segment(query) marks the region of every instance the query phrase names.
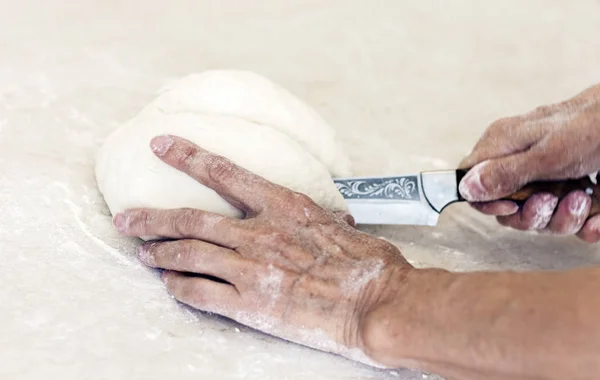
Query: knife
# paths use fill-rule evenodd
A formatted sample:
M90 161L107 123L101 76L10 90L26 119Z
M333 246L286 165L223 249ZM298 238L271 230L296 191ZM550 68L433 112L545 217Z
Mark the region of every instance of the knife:
M351 213L357 224L367 224L418 225L435 226L442 211L451 204L466 201L459 193L458 186L468 170L458 169L459 170L429 171L397 176L375 177L334 178L335 185L344 198ZM592 196L592 204L590 215L600 212L600 186L594 183L589 176L578 179L559 181L547 181L533 182L511 195L502 199L514 201L521 206L532 194L539 192L549 192L560 198L575 190L581 190Z

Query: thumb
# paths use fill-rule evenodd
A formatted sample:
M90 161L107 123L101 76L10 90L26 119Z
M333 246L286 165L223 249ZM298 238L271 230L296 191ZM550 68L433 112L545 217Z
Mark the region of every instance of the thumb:
M480 163L471 168L462 180L459 186L459 191L462 197L469 202L485 202L497 200L507 196L519 190L526 185L532 180L537 178L539 162L534 156L531 151L498 158L487 160Z

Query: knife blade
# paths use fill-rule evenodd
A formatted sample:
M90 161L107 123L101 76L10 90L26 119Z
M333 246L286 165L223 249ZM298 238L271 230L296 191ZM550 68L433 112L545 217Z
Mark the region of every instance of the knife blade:
M434 171L395 176L373 177L334 178L334 183L346 201L349 211L355 219L358 224L382 224L423 225L436 226L441 211L450 204L463 200L458 191L458 185L466 172L462 170L449 170L445 171Z
M451 204L465 201L458 191L458 186L468 170L464 169L431 171L394 176L376 177L333 178L335 185L346 201L349 210L357 224L368 224L415 225L436 226L442 211ZM572 191L585 191L592 199L590 216L600 213L600 187L587 176L579 179L556 181L545 181L533 182L513 194L501 199L514 201L521 206L532 194L541 192L552 193L560 199Z

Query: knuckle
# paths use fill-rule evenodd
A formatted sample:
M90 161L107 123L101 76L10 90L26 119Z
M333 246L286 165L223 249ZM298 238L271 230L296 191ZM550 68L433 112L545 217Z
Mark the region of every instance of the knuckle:
M196 250L192 241L186 240L181 240L176 242L176 244L172 252L173 257L173 261L178 264L193 264L195 260Z
M562 153L563 151L561 147L555 147L552 141L545 147L540 147L533 152L536 153L535 161L531 164L537 164L538 167L545 169L549 176L555 173L559 173L570 166L572 162L565 161Z
M543 105L536 107L531 114L536 115L538 115L544 117L548 116L554 113L556 109L556 105Z
M350 214L345 212L342 219L344 221L349 225L352 227L355 227L356 225L356 221L354 217Z
M319 207L308 195L302 193L296 192L291 192L291 193L287 200L292 207L292 209L294 212L294 216L297 217L309 219L318 211Z
M314 201L307 195L303 193L295 192L292 194L294 203L301 207L314 207L315 205Z
M291 236L285 233L278 232L274 232L270 237L272 244L278 247L290 245L291 243Z
M176 166L180 168L189 168L192 166L195 159L198 153L198 149L195 147L190 145L186 145L180 150L180 154L177 157L176 162Z
M156 242L147 242L142 244L138 252L138 256L142 263L148 266L155 267L161 265L162 259L161 251L162 251L161 246Z
M523 186L523 183L528 181L528 170L516 170L512 162L508 160L499 160L494 163L481 172L481 183L486 190L496 193L507 194L516 191Z
M291 212L292 218L298 223L305 226L314 223L327 223L327 221L332 221L330 213L318 205L306 194L294 192L290 201L293 206Z
M215 156L210 162L208 166L208 175L211 180L218 183L230 180L234 174L235 165L229 160L223 157Z
M292 244L292 237L286 233L278 232L268 232L258 237L257 242L262 245L264 245L269 248L280 248L284 246L288 246Z
M137 211L136 216L134 220L136 222L141 226L144 226L152 224L153 218L151 214L148 210L142 210L144 209Z
M285 205L290 206L295 206L297 201L296 193L293 191L286 188L284 189L278 193L277 197L280 202Z
M190 234L196 227L199 222L198 214L197 210L191 209L184 209L179 211L172 220L172 225L173 229L178 235L182 236L186 236Z
M480 173L479 179L482 189L486 192L493 192L495 193L504 191L504 187L510 184L510 181L502 167L502 165L494 165L496 166L493 171L487 170L482 170Z
M137 231L139 233L143 233L151 228L151 226L154 221L155 217L154 213L144 209L140 209L132 212L129 216L127 222L126 222L129 229Z
M492 135L500 132L504 132L507 129L511 127L515 124L515 118L513 117L505 117L507 118L502 118L495 121L488 127L487 131L486 131L488 135Z

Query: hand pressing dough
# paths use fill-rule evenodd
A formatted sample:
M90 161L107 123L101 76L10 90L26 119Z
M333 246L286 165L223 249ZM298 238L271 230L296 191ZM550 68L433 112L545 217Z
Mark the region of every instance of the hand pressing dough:
M144 207L165 209L195 208L237 218L243 214L224 200L211 189L164 163L152 153L149 144L153 137L164 134L176 135L187 139L207 150L226 157L241 166L273 182L307 195L320 205L331 210L347 210L344 200L332 181L332 176L351 176L349 160L344 154L335 138L333 130L310 108L293 95L270 81L250 72L229 70L216 70L188 76L166 89L135 117L112 133L99 150L95 166L97 184L110 210L113 215L128 208Z

